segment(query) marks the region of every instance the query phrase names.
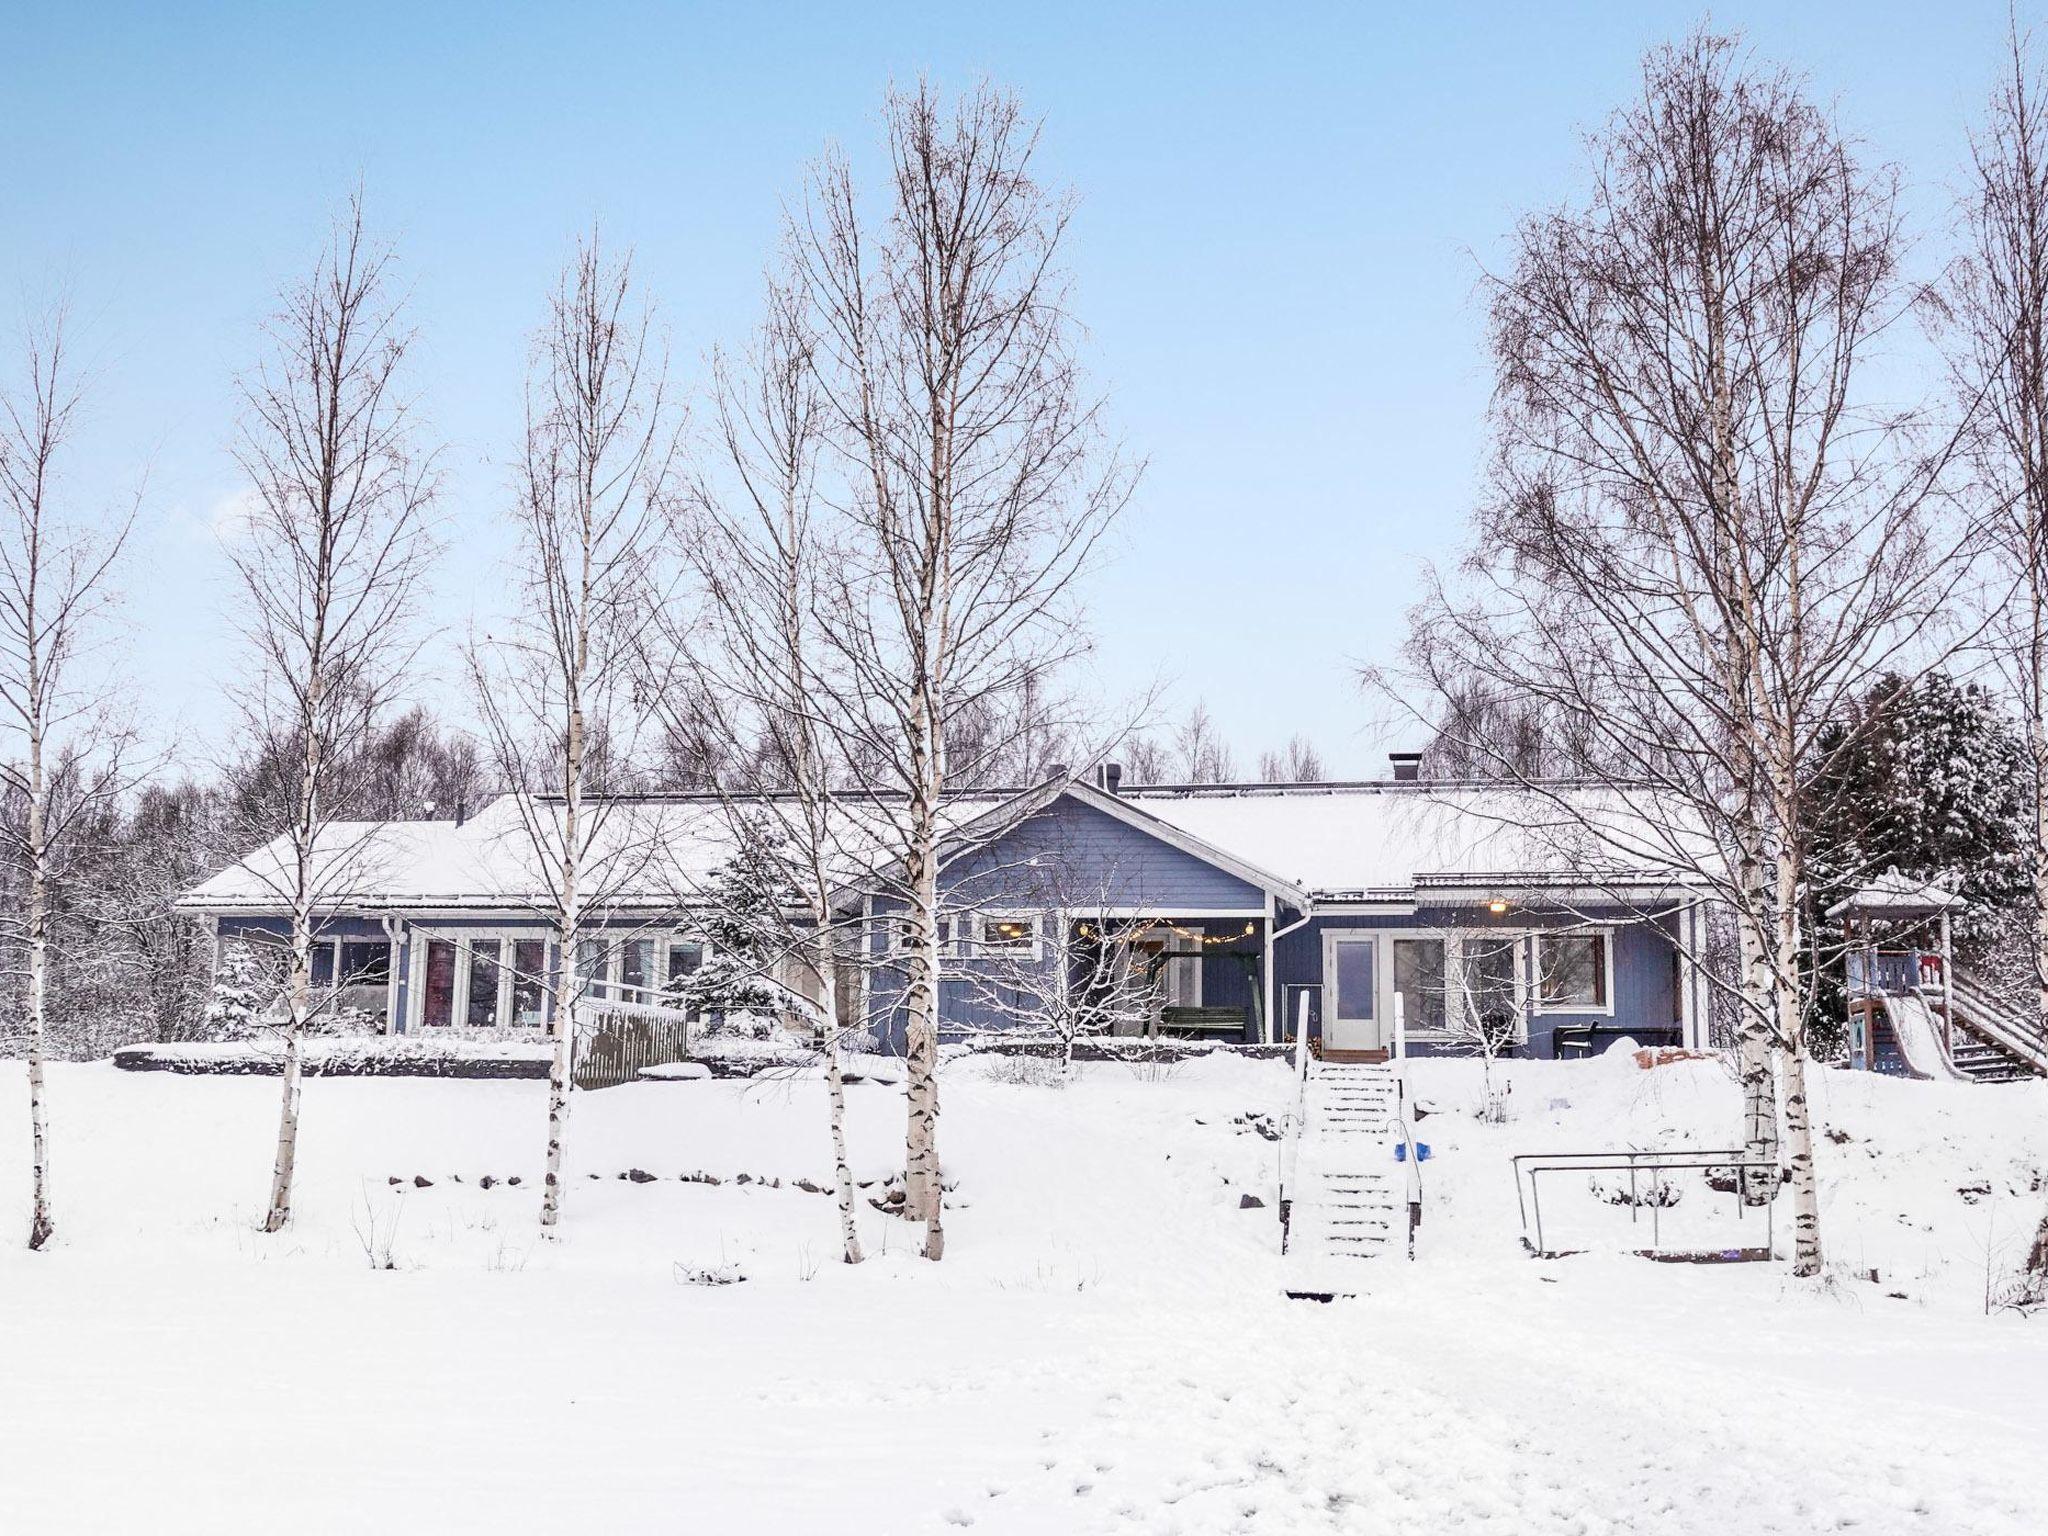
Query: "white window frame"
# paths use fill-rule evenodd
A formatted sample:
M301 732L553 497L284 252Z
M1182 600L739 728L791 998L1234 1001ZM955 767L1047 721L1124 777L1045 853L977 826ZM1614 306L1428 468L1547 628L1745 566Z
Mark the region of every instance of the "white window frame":
M1390 928L1382 931L1384 952L1382 999L1387 1027L1391 1031L1397 992L1394 947L1401 942L1433 942L1441 948L1446 994L1443 1001L1447 1021L1452 1002L1448 989L1454 974L1452 968L1462 957L1456 942L1457 935L1442 930ZM1446 1042L1458 1038L1447 1023L1442 1027L1424 1026L1403 1018L1403 1033L1407 1039L1431 1042Z
M1326 1039L1333 1022L1369 1023L1386 1041L1392 1039L1392 1014L1387 988L1388 966L1382 952L1387 931L1383 929L1330 927L1323 930L1320 1012ZM1337 951L1342 944L1368 944L1373 945L1371 1014L1362 1019L1340 1020L1336 1011L1340 998Z
M329 979L325 986L325 997L330 1002L340 995L343 974L341 960L343 946L349 943L386 944L390 958L385 986L384 1027L387 1033L394 1031L395 1003L400 955L404 947L403 941L383 936L358 934L346 936L323 936L312 940L311 951L329 950ZM288 953L289 941L287 937L283 945Z
M936 920L939 931L938 951L942 959L957 956L962 926L969 927L975 914L970 911L947 911L939 914ZM904 913L895 913L889 918L894 936L892 954L908 954L912 948L909 918Z
M1531 972L1533 961L1529 942L1536 930L1520 927L1467 927L1452 930L1446 956L1447 976L1455 975L1458 979L1461 1002L1464 998L1465 946L1468 939L1483 939L1509 943L1513 965L1514 1042L1525 1045L1529 1039L1534 990ZM1464 1040L1470 1036L1447 1031L1448 1037Z
M1033 964L1044 959L1045 913L1037 909L984 908L965 915L968 919L966 955L972 958L1023 959ZM992 923L1022 922L1030 924L1031 935L1028 943L991 943L984 938L985 924Z
M424 1016L427 945L444 941L456 946L455 975L449 1025L431 1028L467 1029L472 941L496 940L500 943L497 1016L502 1022L492 1027L525 1035L546 1035L550 1020L529 1026L512 1023L512 944L542 942L548 974L553 974L560 962L554 932L545 928L484 928L453 931L415 926L409 947L405 1033L427 1033ZM678 929L587 929L578 941L605 945L603 974L578 976L588 997L636 1002L658 999L666 985L668 950L679 944L697 945L708 962L713 946ZM645 940L653 945L651 974L642 998L621 998L624 943Z
M1564 928L1530 930L1529 975L1526 982L1533 1012L1545 1015L1572 1015L1612 1017L1616 1014L1616 929L1610 925L1583 924ZM1566 938L1601 938L1604 964L1603 990L1605 1004L1547 1003L1543 996L1541 950L1546 940Z

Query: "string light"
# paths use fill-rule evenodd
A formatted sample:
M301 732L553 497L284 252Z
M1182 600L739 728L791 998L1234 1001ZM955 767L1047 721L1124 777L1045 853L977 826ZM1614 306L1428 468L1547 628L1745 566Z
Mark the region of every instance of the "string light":
M1206 947L1215 947L1238 942L1255 934L1257 923L1247 920L1241 932L1211 934L1199 929L1190 929L1164 919L1146 920L1124 938L1139 939L1146 935L1162 929L1185 939L1195 940ZM1091 938L1098 936L1098 929L1083 921L1076 926L1082 937Z

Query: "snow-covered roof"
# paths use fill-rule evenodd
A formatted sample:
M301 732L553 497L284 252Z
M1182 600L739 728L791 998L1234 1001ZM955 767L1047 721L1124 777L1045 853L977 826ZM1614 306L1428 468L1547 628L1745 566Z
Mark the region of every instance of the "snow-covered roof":
M1664 884L1680 878L1700 855L1699 840L1643 796L1618 787L1557 785L1531 788L1418 781L1390 781L1339 785L1124 788L1119 798L1144 814L1325 898L1403 893L1425 886L1627 885Z
M560 843L555 802L508 793L465 821L335 822L322 829L313 857L315 905L324 910L376 911L429 909L543 907ZM599 797L586 802L585 827L596 827L582 851L584 887L612 908L669 908L701 894L734 850L734 804L711 794ZM183 895L177 906L191 912L277 910L292 886L289 842L280 836ZM846 879L857 880L861 862L888 841L875 812L849 804L839 838ZM1003 803L1001 797L982 795L948 800L948 822L965 825Z
M1963 898L1932 883L1920 881L1902 873L1894 867L1828 909L1826 915L1835 918L1852 915L1899 919L1934 916L1946 911L1958 910L1967 904Z
M1068 792L1273 891L1287 901L1398 896L1424 889L1668 885L1686 866L1671 819L1616 788L1555 786L1534 790L1423 781L1334 785L1133 787L1114 794L1075 784ZM547 880L533 829L552 825L546 802L506 794L465 822L346 822L327 827L315 852L316 905L325 910L382 911L543 906ZM587 858L589 887L613 907L669 908L704 891L733 850L733 807L714 795L626 796L592 803L600 828ZM280 838L194 888L178 904L193 912L277 911L290 887L288 845ZM962 844L993 833L1054 799L1065 785L1056 782L1031 790L948 797L945 816ZM844 806L843 879L852 888L891 843L876 807Z

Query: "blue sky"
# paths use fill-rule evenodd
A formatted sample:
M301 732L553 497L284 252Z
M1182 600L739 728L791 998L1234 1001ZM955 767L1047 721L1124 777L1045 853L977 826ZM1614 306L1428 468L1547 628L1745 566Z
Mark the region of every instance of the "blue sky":
M1353 677L1397 642L1419 561L1452 554L1477 480L1487 383L1475 279L1519 211L1570 191L1581 131L1628 93L1643 48L1686 31L1701 11L1657 4L1448 6L800 5L38 5L6 0L0 79L0 327L55 290L70 293L95 370L93 409L70 490L91 509L148 484L127 584L136 670L154 729L197 759L227 728L212 691L237 662L213 517L235 490L232 379L279 284L307 266L332 209L360 175L379 231L397 242L420 336L416 385L448 452L448 538L434 611L455 632L502 587L498 528L528 332L571 240L594 219L634 248L688 379L709 345L748 326L782 201L828 139L869 155L884 83L926 72L945 85L990 75L1046 118L1045 169L1082 199L1071 259L1093 372L1148 474L1091 596L1111 692L1164 675L1172 709L1205 698L1244 762L1302 729L1347 773L1378 772L1384 740ZM1874 154L1904 163L1924 268L1936 268L1967 133L1998 65L2003 4L1719 6L1763 54L1800 66ZM421 695L452 697L452 649L443 645Z

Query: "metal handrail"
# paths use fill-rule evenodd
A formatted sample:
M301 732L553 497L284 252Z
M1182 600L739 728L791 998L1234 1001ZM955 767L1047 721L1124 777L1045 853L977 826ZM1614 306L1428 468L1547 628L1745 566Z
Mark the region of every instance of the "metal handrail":
M1745 1149L1621 1150L1604 1149L1596 1151L1514 1154L1510 1160L1515 1179L1523 1243L1535 1257L1560 1256L1545 1246L1538 1176L1544 1173L1626 1171L1630 1177L1630 1217L1632 1226L1641 1219L1637 1176L1640 1171L1729 1168L1735 1172L1733 1196L1738 1222L1746 1210L1743 1173L1753 1168L1777 1175L1776 1159L1751 1159ZM1766 1225L1764 1252L1775 1248L1774 1201L1764 1204ZM1661 1244L1660 1206L1651 1205L1652 1248ZM1529 1235L1533 1213L1535 1233L1533 1244ZM1524 1175L1527 1179L1527 1199L1524 1195Z
M1309 1056L1307 1047L1308 1029L1308 998L1304 992L1299 1005L1294 1058L1296 1081L1295 1099L1281 1153L1278 1205L1281 1228L1281 1253L1287 1253L1291 1226L1291 1204L1298 1173L1300 1146L1306 1115L1306 1088Z
M1953 977L1953 991L1959 1014L1965 1011L1971 1016L1966 1022L2008 1049L2031 1059L2038 1065L2048 1065L2048 1034L2019 1011L1958 974Z

